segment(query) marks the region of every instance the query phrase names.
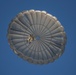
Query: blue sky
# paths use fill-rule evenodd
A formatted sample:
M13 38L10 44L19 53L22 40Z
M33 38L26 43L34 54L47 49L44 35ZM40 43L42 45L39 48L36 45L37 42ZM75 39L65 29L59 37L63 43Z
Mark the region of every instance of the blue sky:
M0 75L76 75L76 34L75 36L76 28L76 0L0 0ZM8 26L11 20L20 12L24 10L30 10L28 9L43 10L44 10L53 15L56 16L63 26L64 26L66 34L67 34L67 43L66 45L64 54L58 59L54 62L46 65L37 65L31 64L26 61L25 61L17 56L18 55L14 54L9 45L7 39L6 35L7 33Z

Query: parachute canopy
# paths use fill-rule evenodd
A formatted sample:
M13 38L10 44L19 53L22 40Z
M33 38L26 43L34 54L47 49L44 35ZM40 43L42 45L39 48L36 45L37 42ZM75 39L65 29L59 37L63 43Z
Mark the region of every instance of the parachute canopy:
M28 11L24 11L18 14L11 22L8 29L8 39L10 46L17 55L26 60L32 63L37 64L46 64L50 62L52 62L61 56L64 51L65 46L66 42L66 35L64 31L64 29L60 22L57 19L57 18L48 13L44 11L34 10L30 10Z

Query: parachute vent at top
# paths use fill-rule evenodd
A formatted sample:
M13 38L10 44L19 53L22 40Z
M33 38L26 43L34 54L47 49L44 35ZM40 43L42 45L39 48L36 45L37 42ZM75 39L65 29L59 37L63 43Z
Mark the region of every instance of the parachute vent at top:
M61 56L64 51L65 46L66 42L66 35L64 31L64 29L60 22L58 21L56 17L52 16L52 15L45 12L45 11L34 10L30 10L28 11L24 11L18 14L12 21L9 26L8 31L8 39L10 46L17 55L30 62L36 64L46 64L52 62Z

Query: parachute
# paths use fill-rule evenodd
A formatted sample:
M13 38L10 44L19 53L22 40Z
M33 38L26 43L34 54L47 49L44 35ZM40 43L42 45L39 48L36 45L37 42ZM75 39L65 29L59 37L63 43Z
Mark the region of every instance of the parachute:
M66 34L63 27L60 22L59 22L55 16L53 16L50 14L44 11L34 10L27 10L29 11L24 11L19 13L11 22L9 25L7 36L8 36L8 41L10 45L10 46L16 54L25 60L34 64L47 64L51 62L52 62L58 58L63 54L66 42Z

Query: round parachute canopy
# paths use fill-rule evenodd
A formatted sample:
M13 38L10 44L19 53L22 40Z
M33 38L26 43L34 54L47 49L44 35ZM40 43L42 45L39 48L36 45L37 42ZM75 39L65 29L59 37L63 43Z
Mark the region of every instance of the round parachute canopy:
M24 11L20 13L13 19L9 25L8 32L8 39L10 46L16 54L25 60L27 60L29 62L36 64L46 64L52 62L58 58L63 54L66 42L66 35L64 31L64 29L60 22L57 19L57 18L48 13L44 11L34 10L30 10L28 11Z

